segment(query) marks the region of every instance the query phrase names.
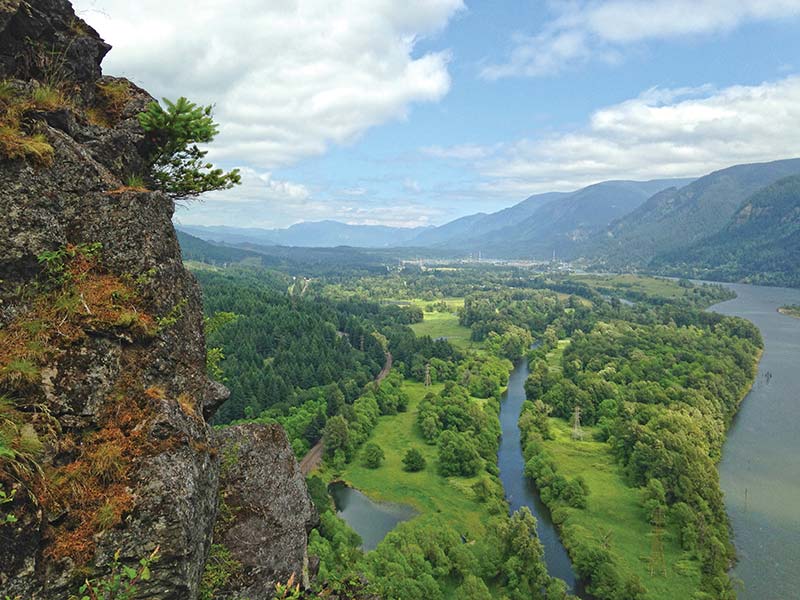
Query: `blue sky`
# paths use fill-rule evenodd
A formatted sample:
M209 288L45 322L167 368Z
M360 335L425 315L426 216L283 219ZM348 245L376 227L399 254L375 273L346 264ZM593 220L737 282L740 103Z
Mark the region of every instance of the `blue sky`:
M181 223L274 227L327 218L354 223L375 223L404 226L438 224L466 214L498 210L537 192L574 189L600 180L695 176L733 164L800 155L800 0L625 0L550 2L475 2L455 0L358 0L336 3L311 0L215 3L174 1L165 12L152 0L131 6L120 0L85 0L76 4L79 13L115 46L105 64L106 72L128 76L157 96L181 96L216 104L221 133L210 154L220 165L243 167L245 185L179 210L177 217Z

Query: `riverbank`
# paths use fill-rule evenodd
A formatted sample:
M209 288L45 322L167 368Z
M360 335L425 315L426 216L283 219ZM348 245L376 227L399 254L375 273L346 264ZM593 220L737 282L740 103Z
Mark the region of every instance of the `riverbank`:
M787 306L781 306L776 310L780 313L792 317L800 319L800 305L785 305Z
M491 516L476 499L471 487L485 475L470 477L443 477L437 473L438 454L437 447L426 443L419 430L416 421L419 403L428 392L438 393L443 389L443 384L434 384L427 388L421 383L406 380L402 386L408 395L409 403L406 412L380 418L368 441L382 447L386 458L378 469L364 467L360 452L336 477L375 500L410 505L421 515L437 515L450 525L474 539L483 534L486 522ZM417 473L404 471L402 460L408 448L416 448L426 460L426 467ZM320 473L327 480L333 477L333 472L324 466Z
M728 284L738 294L735 299L712 306L710 310L723 314L743 317L758 326L764 341L764 349L755 383L730 426L719 467L721 486L725 494L725 505L732 526L738 559L732 573L745 584L738 596L740 600L795 597L800 586L800 544L800 463L796 458L800 453L800 439L797 435L798 395L800 388L800 320L781 313L778 308L800 304L800 289Z
M686 313L691 327L671 325L644 325L619 321L600 323L591 332L552 344L549 351L536 357L531 391L548 405L528 404L520 421L527 463L525 472L536 481L578 575L590 582L590 591L601 598L615 598L626 589L656 600L690 597L702 590L717 596L722 590L726 563L713 553L727 546L727 524L717 485L715 457L719 458L725 428L752 384L760 352L758 333L732 321L712 328L696 314ZM582 435L574 439L572 421L578 404L582 407ZM576 479L589 491L585 504L575 497ZM707 530L713 538L712 545L696 533ZM709 567L723 576L703 577ZM562 418L547 418L546 406ZM645 498L645 487L660 490Z
M644 583L650 600L673 600L677 598L690 598L700 587L700 564L681 549L679 532L674 524L666 527L660 537L661 553L654 552L654 534L642 504L641 490L628 486L623 470L614 457L608 444L592 439L598 430L593 427L583 427L583 440L572 440L572 426L562 419L552 418L548 420L554 438L543 442L544 449L557 464L559 474L570 480L579 477L583 478L589 490L585 508L573 508L553 501L554 514L562 540L573 560L578 556L581 545L607 550L622 581L637 580Z

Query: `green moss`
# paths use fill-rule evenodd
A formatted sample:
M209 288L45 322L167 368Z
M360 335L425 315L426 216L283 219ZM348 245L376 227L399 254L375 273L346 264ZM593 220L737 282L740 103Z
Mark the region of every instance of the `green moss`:
M241 563L233 558L229 549L225 546L221 544L212 544L201 581L199 592L198 600L213 600L218 590L222 589L234 578L241 572L242 567Z

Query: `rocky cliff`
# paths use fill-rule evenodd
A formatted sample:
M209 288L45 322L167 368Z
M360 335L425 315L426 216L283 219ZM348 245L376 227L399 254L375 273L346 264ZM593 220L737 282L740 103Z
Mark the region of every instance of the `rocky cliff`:
M86 577L103 576L116 552L122 564L133 564L159 547L151 578L139 584L136 598L196 599L218 514L220 450L206 421L228 392L207 378L200 295L195 279L184 269L172 224L173 202L160 193L126 183L143 170L150 147L136 116L153 98L126 80L101 76L100 62L110 47L62 0L0 0L0 425L0 505L0 597L66 599ZM274 431L246 428L222 433L225 447L257 448L243 464L233 464L241 494L236 499L240 511L263 516L238 525L260 546L249 572L267 582L302 570L307 529L314 517L303 482L284 437ZM238 597L232 583L227 597Z

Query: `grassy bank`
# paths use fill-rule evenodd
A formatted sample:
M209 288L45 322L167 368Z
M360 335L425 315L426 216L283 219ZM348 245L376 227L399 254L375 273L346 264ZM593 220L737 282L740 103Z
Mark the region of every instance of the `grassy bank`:
M439 392L442 388L441 384L427 388L421 383L406 381L403 386L409 397L408 410L404 413L381 417L369 440L384 449L385 459L380 468L372 469L363 466L360 454L338 475L341 479L374 499L407 504L419 511L421 517L428 515L439 515L449 524L471 539L478 537L483 530L484 523L489 517L484 506L475 500L471 487L480 477L441 477L437 471L437 446L426 444L416 424L416 417L418 404L428 391ZM419 472L411 473L403 470L402 458L410 447L418 449L426 459L426 468Z
M778 308L778 312L785 315L797 318L800 318L800 305L789 305Z
M620 466L616 463L606 443L592 440L593 428L584 427L584 441L572 440L570 423L554 418L549 421L555 438L542 444L558 465L558 472L569 479L582 475L590 491L585 509L562 507L566 518L561 527L562 540L568 549L580 541L608 549L620 573L625 578L635 574L647 590L652 600L672 600L678 598L690 598L700 587L699 563L689 560L680 547L677 532L674 527L666 529L662 535L663 561L651 568L654 557L654 543L652 531L641 503L640 490L627 486Z

